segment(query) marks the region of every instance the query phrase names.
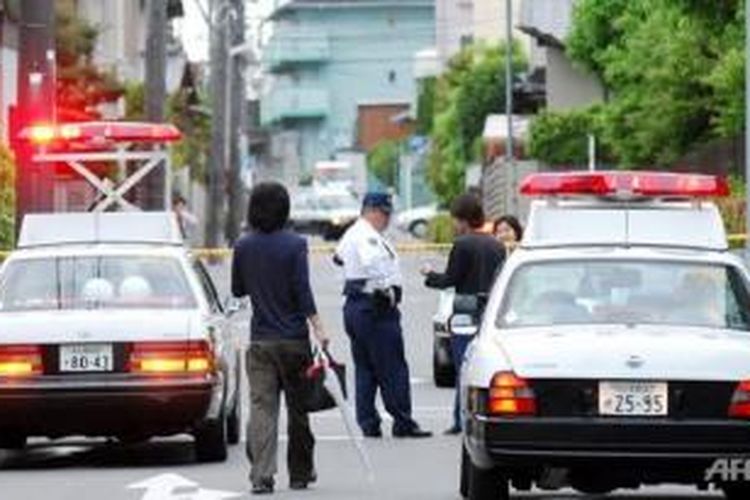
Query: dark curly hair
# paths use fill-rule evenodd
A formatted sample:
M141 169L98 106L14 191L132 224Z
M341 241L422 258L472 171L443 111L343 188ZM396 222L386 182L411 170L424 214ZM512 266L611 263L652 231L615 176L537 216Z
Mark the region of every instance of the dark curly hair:
M457 197L453 202L451 208L451 216L455 219L467 222L471 228L476 229L482 227L485 222L485 216L481 201L477 196L468 193Z
M263 182L255 186L251 191L248 205L247 216L247 221L248 225L252 230L264 233L271 233L283 229L287 224L289 218L290 208L290 198L287 190L282 184L275 182Z
M515 216L511 215L505 215L495 219L493 227L493 232L497 232L498 228L503 222L512 228L516 235L516 239L520 242L523 238L524 231L522 226L519 220Z

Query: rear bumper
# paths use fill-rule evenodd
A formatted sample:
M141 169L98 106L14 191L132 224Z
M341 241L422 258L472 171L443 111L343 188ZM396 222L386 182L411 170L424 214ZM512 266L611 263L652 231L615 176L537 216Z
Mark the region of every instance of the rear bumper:
M603 467L627 465L636 466L667 466L704 467L718 458L739 457L750 457L750 422L734 421L688 421L641 419L571 418L496 418L473 416L468 419L466 427L466 443L473 462L481 467L504 466L557 467Z
M206 419L219 418L223 402L224 386L222 378L218 377L195 379L151 380L125 379L98 383L77 379L62 377L0 385L0 432L16 432L31 436L59 437L69 435L102 436L139 436L166 435L190 431Z

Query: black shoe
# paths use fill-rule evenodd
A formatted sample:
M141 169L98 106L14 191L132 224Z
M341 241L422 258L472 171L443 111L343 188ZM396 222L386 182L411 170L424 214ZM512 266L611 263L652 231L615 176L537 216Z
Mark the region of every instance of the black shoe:
M251 493L254 495L261 495L270 494L274 493L274 480L271 478L264 478L252 485Z
M375 429L373 430L363 431L363 436L367 438L382 438L383 436L382 431L379 429Z
M308 489L309 485L316 483L318 478L316 471L313 471L308 477L307 479L290 479L290 489L295 491L304 490Z
M406 431L393 432L393 438L428 438L433 436L432 432L427 431L423 430L417 426L410 429Z
M453 436L460 435L462 432L462 428L453 426L448 429L444 431L443 435L448 436Z

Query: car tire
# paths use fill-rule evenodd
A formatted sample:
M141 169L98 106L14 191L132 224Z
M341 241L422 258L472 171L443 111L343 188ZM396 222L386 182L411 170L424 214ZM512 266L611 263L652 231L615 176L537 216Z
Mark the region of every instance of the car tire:
M467 499L469 495L469 474L470 458L466 449L465 445L462 445L462 453L460 467L459 492L462 499Z
M25 448L27 443L27 436L20 434L8 434L6 435L0 436L0 449L13 450L21 450Z
M228 415L226 424L227 432L227 441L229 445L236 445L240 442L241 436L241 427L242 423L241 412L241 369L240 358L237 361L236 377L237 385L235 399L233 406Z
M744 484L728 484L723 486L722 488L724 495L727 500L747 500L750 496L750 484L742 483Z
M409 227L409 232L414 238L422 239L426 238L428 230L428 225L427 221L423 220L418 220L411 223Z
M195 452L197 461L202 463L215 462L222 462L226 460L228 452L228 447L226 422L226 418L223 417L217 420L211 420L204 423L196 430L194 435L195 441Z
M437 339L433 347L433 378L435 386L439 388L454 388L456 385L456 374L453 365L446 365L440 362L440 357L438 353L439 348Z
M468 468L468 500L510 500L509 485L508 479L501 475L494 469L482 469L475 466L469 459Z

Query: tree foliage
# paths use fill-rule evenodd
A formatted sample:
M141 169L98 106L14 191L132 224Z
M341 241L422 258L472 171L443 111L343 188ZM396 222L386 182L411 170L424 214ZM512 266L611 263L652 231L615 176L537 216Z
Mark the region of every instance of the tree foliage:
M98 30L85 20L77 16L74 2L65 0L56 2L56 24L55 29L57 85L56 94L59 121L78 121L101 118L97 107L102 104L116 101L122 94L123 90L122 86L113 73L97 67L92 60L98 34Z
M609 100L600 110L600 140L609 147L620 163L626 166L671 164L695 145L714 138L736 136L744 126L744 32L743 3L739 0L720 0L709 2L698 0L581 0L576 6L572 31L567 41L568 53L582 65L600 76L608 91Z
M481 137L487 116L493 113L505 113L505 82L503 69L505 64L506 46L492 46L476 45L464 49L451 60L446 71L435 83L431 135L432 143L428 171L428 179L435 192L443 203L447 203L463 191L466 166L476 159L477 142ZM512 50L514 73L525 69L526 64L519 45L515 44Z
M530 156L551 165L579 166L587 164L588 158L588 151L589 135L600 136L601 129L598 106L588 109L559 113L547 111L541 113L535 118L530 127L528 147Z
M11 152L4 146L0 143L0 249L8 249L12 247L14 242L15 212L15 163Z
M381 182L386 186L395 187L398 182L398 169L400 146L399 141L389 140L385 140L378 143L367 155L367 162L368 170Z

